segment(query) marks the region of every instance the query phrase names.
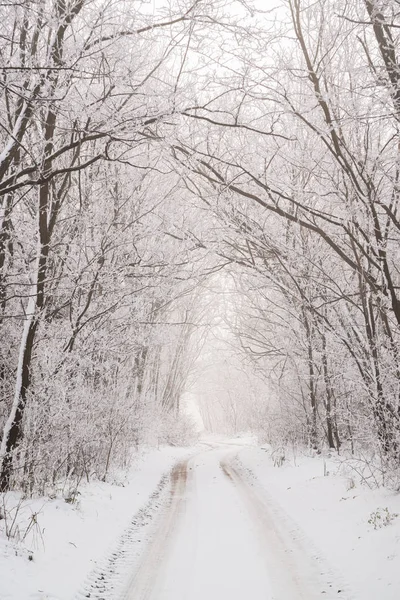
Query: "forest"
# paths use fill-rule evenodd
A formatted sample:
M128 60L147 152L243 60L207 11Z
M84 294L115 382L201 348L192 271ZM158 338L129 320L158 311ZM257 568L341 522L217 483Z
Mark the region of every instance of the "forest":
M0 491L19 490L26 496L55 494L69 482L74 490L83 481L106 480L114 469L128 466L133 448L163 444L181 445L197 434L188 404L193 404L206 430L232 434L249 430L274 447L297 446L320 452L327 448L353 463L364 478L399 488L400 478L400 8L397 0L7 0L0 7Z

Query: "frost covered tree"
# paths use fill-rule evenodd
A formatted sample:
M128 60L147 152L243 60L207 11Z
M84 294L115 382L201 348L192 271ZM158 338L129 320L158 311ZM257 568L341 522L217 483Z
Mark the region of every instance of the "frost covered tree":
M315 441L317 415L315 359L320 373L321 386L325 388L325 411L333 400L331 383L339 378L330 371L336 363L328 358L338 342L345 357L347 353L354 368L351 385L344 394L353 397L353 415L360 415L358 432L371 416L375 432L383 453L397 457L399 440L399 293L398 254L399 231L397 215L398 189L398 51L396 2L346 2L291 0L282 4L276 13L258 14L258 36L248 35L245 51L230 46L232 60L219 61L219 70L214 72L213 88L199 93L197 104L185 113L187 136L182 133L173 150L177 158L190 166L196 184L203 182L199 195L229 228L223 252L228 259L260 273L260 278L292 278L292 289L299 297L288 318L302 321L307 348L303 358L308 370L308 395L312 409L312 437ZM363 402L355 402L354 381L361 387ZM334 431L326 420L330 445L334 442ZM195 145L189 141L194 128L197 133ZM233 241L233 229L239 237Z
M196 0L164 4L157 11L144 2L69 0L30 0L0 7L3 29L0 47L2 62L0 157L0 325L4 341L0 349L1 490L17 484L32 492L61 477L107 477L113 460L126 462L130 446L161 437L150 427L178 413L181 401L202 369L198 356L205 339L198 332L216 320L203 289L222 271L236 281L231 308L224 313L242 354L256 382L258 375L274 391L279 411L264 413L258 392L240 406L240 394L227 396L225 409L232 412L233 430L262 414L280 437L285 432L317 449L326 442L331 448L372 444L388 459L398 459L400 436L400 339L398 177L399 73L396 1L285 0L267 9L239 0Z
M4 34L1 42L2 68L0 184L1 206L0 241L0 277L1 323L7 343L2 347L1 366L3 431L0 455L1 489L9 488L13 462L21 442L26 408L37 395L38 377L46 348L53 347L53 376L63 372L70 381L86 369L75 356L88 351L84 344L103 334L117 313L129 304L132 310L138 290L151 290L174 264L171 254L158 251L165 243L160 225L163 221L156 209L170 194L175 185L173 179L163 192L149 173L169 172L168 164L161 161L159 143L156 151L151 150L151 141L159 140L158 123L179 111L182 98L181 74L197 21L200 25L212 9L207 2L189 2L184 6L164 8L157 14L149 14L146 3L129 4L119 0L95 4L82 0L41 0L1 7ZM98 350L93 360L99 367L87 367L94 378L104 360ZM45 384L41 389L44 407L49 391ZM148 308L154 301L151 292L143 304ZM137 316L147 311L138 301ZM116 333L110 326L110 338ZM52 370L42 371L48 377Z

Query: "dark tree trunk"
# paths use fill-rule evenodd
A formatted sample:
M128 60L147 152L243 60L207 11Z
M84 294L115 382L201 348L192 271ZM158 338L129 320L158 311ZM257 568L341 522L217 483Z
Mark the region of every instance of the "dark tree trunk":
M0 492L9 491L11 482L13 453L17 447L22 437L22 421L27 398L27 393L30 385L31 377L31 365L32 353L37 325L37 321L32 321L29 328L24 349L23 348L21 387L19 394L18 404L16 410L13 421L7 436L5 447L5 453L0 469Z
M309 397L311 409L311 413L309 429L310 429L309 433L311 446L316 450L318 447L317 412L317 395L315 373L313 339L312 325L310 324L309 317L305 309L302 310L303 322L306 333L308 360Z
M334 399L334 394L330 378L328 364L328 360L326 348L326 337L324 333L322 335L322 361L324 380L326 393L325 404L326 416L327 438L328 444L330 448L339 450L340 443L332 408L335 404ZM336 439L336 445L334 444Z

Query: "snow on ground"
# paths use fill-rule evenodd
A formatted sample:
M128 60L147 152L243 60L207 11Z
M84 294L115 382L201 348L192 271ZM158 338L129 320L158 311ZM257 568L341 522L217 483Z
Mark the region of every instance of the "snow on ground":
M371 490L364 486L355 485L353 478L338 474L339 464L336 460L301 456L285 462L279 467L274 465L269 450L250 446L238 452L240 463L250 470L277 507L277 517L287 515L300 530L303 542L308 540L315 557L323 557L338 575L345 581L356 600L399 600L400 593L400 516L394 517L389 525L379 527L381 519L375 518L377 529L369 521L377 510L384 518L387 509L390 515L400 514L400 493L383 489Z
M325 600L337 599L337 588L326 573L320 573L320 566L309 554L307 548L293 539L285 524L274 522L269 504L232 462L245 444L243 440L228 442L207 441L203 450L175 467L172 480L171 501L162 512L157 529L139 563L134 569L122 600L242 600L247 597L253 600L318 600L323 592ZM350 600L350 595L342 593L343 600Z
M4 536L4 520L0 522L0 600L74 600L89 597L95 600L122 597L117 590L126 589L125 598L139 600L143 597L170 600L256 598L278 598L282 600L341 597L345 600L398 600L400 594L400 519L400 494L385 489L371 490L338 473L338 461L329 458L300 456L281 462L279 452L271 457L270 449L257 447L253 438L242 436L229 441L214 435L204 439L195 449L164 448L152 451L138 459L125 487L97 482L82 486L76 505L60 500L36 499L25 503L17 518L22 538L33 513L38 512L37 522L23 543L8 542ZM376 514L394 516L389 525L381 527ZM17 494L8 494L7 501L9 509L18 502ZM163 477L176 464L171 479Z
M269 580L254 532L254 525L244 510L231 482L224 474L220 467L220 460L233 451L224 447L210 445L194 456L191 460L180 465L173 482L172 501L165 514L137 573L133 573L132 581L123 596L124 600L241 600L246 597L257 600L270 598Z
M63 500L33 499L25 502L17 517L21 537L23 537L32 515L37 512L37 526L33 526L25 541L18 543L6 540L4 533L4 520L0 521L0 600L70 600L76 595L89 574L113 549L117 540L126 528L134 515L144 506L158 485L162 477L176 461L191 452L188 448L168 448L152 451L138 458L124 486L95 482L81 486L76 504L68 504ZM18 495L9 493L4 500L9 510L18 504Z
M134 564L125 591L118 600L241 600L248 597L252 600L303 600L332 599L357 600L341 575L333 571L323 556L311 547L306 535L301 535L300 529L241 464L237 457L246 454L249 441L244 438L225 440L214 437L203 440L203 449L175 466L171 480L170 502L165 504L159 514L158 523L149 539L144 552Z

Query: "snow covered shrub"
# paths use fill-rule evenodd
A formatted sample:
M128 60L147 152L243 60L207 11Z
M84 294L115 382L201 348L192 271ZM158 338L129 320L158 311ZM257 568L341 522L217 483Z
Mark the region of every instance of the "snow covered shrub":
M398 491L400 488L400 470L398 461L391 457L386 456L375 447L371 443L371 447L359 448L356 455L352 454L348 449L344 450L337 458L339 469L343 474L355 483L359 483L365 485L371 489L378 488L383 486Z
M271 458L275 467L282 467L286 459L285 454L285 449L281 447L282 448L278 448L271 453Z
M175 446L188 446L194 444L198 438L198 433L195 424L191 418L186 415L175 415L171 413L164 413L162 420L162 426L159 435L159 443Z
M69 361L56 369L59 357L54 351L54 358L40 365L42 376L40 380L35 382L35 390L30 393L23 421L24 436L13 458L14 466L13 487L21 489L25 495L45 495L68 498L75 497L80 483L95 478L105 480L110 470L128 464L131 447L134 443L134 429L135 413L126 397L125 390L108 384L109 370L113 369L112 363L103 366L100 378L97 374L100 370L94 361L72 355L68 356Z
M0 533L3 533L7 539L12 540L17 543L24 543L29 538L35 546L43 542L42 532L38 520L38 516L41 510L32 510L30 502L24 499L21 495L14 493L6 493L1 494L0 521Z
M372 512L368 520L368 523L373 526L375 530L376 530L389 525L393 522L393 520L399 516L397 513L391 513L387 507L383 508L379 508L375 511Z

